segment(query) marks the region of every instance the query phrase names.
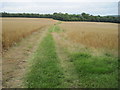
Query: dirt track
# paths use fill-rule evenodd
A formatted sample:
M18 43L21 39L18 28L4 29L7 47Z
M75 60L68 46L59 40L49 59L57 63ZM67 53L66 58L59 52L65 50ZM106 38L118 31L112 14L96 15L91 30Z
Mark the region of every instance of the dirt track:
M46 31L48 28L49 27L45 27L40 30L36 32L35 32L31 35L24 39L15 46L10 48L8 51L4 52L3 53L3 66L2 64L3 68L3 87L8 88L20 88L24 87L23 83L21 82L24 80L21 80L25 77L23 77L28 66L27 61L30 56L31 58L31 56L36 50L37 46L40 42L40 41L46 32Z

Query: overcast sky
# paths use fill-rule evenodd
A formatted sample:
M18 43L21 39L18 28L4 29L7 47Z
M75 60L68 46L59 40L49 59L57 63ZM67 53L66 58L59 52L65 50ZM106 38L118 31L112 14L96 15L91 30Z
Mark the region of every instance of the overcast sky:
M88 13L94 15L117 15L118 13L118 1L120 0L1 0L0 3L0 9L1 9L0 11L2 11L14 13L49 13L60 12L74 14L81 14L83 12Z

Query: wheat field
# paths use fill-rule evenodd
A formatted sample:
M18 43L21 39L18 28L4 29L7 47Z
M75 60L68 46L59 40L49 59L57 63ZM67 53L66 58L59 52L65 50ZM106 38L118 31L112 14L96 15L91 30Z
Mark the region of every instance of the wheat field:
M2 24L3 28L2 35L2 42L3 48L8 48L14 44L19 41L23 38L24 38L29 35L33 32L34 32L41 29L42 28L53 24L56 23L56 20L48 19L40 18L0 18L1 19L2 19Z
M109 23L105 23L91 22L63 22L60 26L65 32L64 31L63 36L67 37L70 40L76 43L78 43L84 45L88 47L101 48L114 49L118 49L118 24Z
M118 24L113 23L83 22L64 22L51 19L40 18L0 18L0 20L2 19L2 30L1 35L2 33L2 44L4 50L2 56L4 60L3 65L3 86L7 88L17 88L15 87L22 88L60 88L58 87L68 88L72 87L77 88L101 88L99 87L106 88L116 88L118 85L117 79L118 55L117 57L118 51ZM14 48L9 48L12 44ZM18 43L19 44L15 46L13 45ZM18 42L21 41L20 44ZM100 49L101 51L97 50Z

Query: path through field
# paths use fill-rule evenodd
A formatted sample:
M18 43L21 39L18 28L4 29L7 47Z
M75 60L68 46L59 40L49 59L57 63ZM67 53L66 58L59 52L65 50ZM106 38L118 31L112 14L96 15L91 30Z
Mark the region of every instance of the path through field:
M37 88L101 88L99 87L108 88L113 88L117 87L118 83L117 82L117 58L107 54L103 56L94 56L84 48L85 51L79 50L79 49L76 44L72 43L64 37L63 37L61 33L64 33L64 29L63 31L58 25L62 23L61 22L57 22L57 23L48 28L48 27L42 29L44 30L37 32L27 38L20 43L16 49L16 47L12 47L10 51L5 53L3 63L7 63L3 66L3 68L5 72L3 72L4 76L3 80L3 86L6 87L18 87ZM74 50L70 52L69 48ZM10 67L12 68L7 68Z
M75 69L73 65L73 63L71 63L66 54L62 51L62 47L60 47L57 41L59 41L59 36L57 36L56 31L56 25L55 25L49 29L48 33L41 43L40 43L39 47L34 56L31 62L30 70L29 71L27 75L26 85L30 88L36 88L34 87L43 88L52 88L50 87L57 88L64 88L68 87L75 88L81 87L79 85L79 79Z
M31 35L21 41L22 42L16 43L19 44L15 46L10 48L8 51L4 52L3 53L2 69L3 73L3 87L8 88L19 88L24 87L23 80L24 75L26 72L26 70L25 70L28 65L28 58L31 58L32 55L36 50L38 46L38 45L44 36L46 32L48 29L48 27L46 27L42 28L43 29L36 31L38 32L35 32Z
M64 79L63 85L66 85L67 87L74 88L80 88L80 84L79 86L80 81L75 69L73 64L74 63L70 62L69 57L66 53L63 46L61 45L60 44L62 38L59 36L60 35L55 32L52 33L52 34L56 43L56 51L58 56L60 60L60 64L62 68L65 78Z
M115 58L111 56L105 55L107 56L92 56L90 52L81 51L77 52L75 51L71 53L69 52L68 47L73 46L70 48L75 48L74 44L73 43L71 44L68 40L61 36L61 33L64 33L64 30L63 30L57 25L61 23L56 23L48 29L48 31L46 35L41 42L37 50L30 61L30 66L28 70L28 72L25 79L25 85L29 88L74 88L83 88L90 87L88 88L97 87L97 88L104 87L102 88L109 87L117 87L117 58ZM67 47L65 46L66 44L67 46Z

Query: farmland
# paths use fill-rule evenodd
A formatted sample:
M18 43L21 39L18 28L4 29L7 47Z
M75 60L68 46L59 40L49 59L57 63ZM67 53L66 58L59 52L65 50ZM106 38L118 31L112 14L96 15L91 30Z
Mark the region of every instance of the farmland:
M42 28L52 24L56 22L55 20L42 19L32 18L33 19L25 18L2 18L3 30L3 37L2 35L3 39L2 41L3 45L3 48L9 48L9 46L11 46L22 39L23 38L24 38L29 35L33 32L34 32Z
M105 23L99 23L95 22L97 23L81 22L82 23L76 22L65 23L67 22L63 23L59 26L63 29L67 31L65 32L69 39L73 41L74 42L83 44L90 47L99 48L117 49L118 49L118 26L117 24Z
M55 20L50 19L24 18L3 18L3 32L2 36L3 48L8 48L8 50L3 53L3 87L11 87L16 88L14 87L39 88L115 88L119 86L117 81L118 77L117 75L118 59L117 53L118 45L118 24L112 23L85 22L62 22Z

